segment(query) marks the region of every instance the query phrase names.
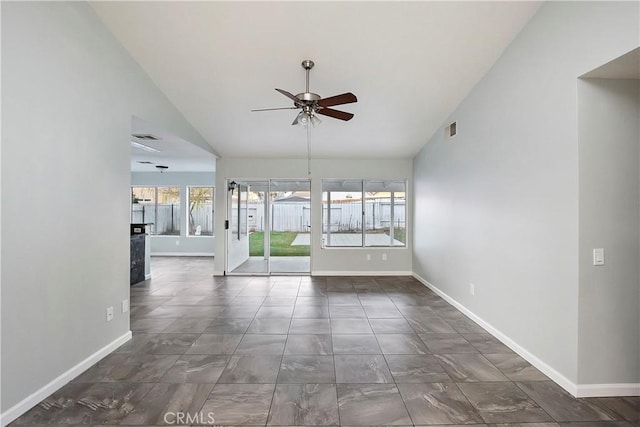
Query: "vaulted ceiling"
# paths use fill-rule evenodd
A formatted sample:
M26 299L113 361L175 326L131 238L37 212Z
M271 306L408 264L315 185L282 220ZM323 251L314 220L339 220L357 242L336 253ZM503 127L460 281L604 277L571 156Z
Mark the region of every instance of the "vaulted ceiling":
M291 106L291 102L273 89L282 88L294 94L304 91L305 75L300 63L306 58L317 63L311 72L310 90L325 97L350 91L357 95L359 102L335 108L354 113L355 117L348 122L321 116L322 123L313 129L312 156L319 158L412 158L434 133L442 129L443 122L483 76L538 9L539 2L239 2L93 2L92 6L103 21L157 85L222 157L257 157L306 158L306 133L304 128L290 125L297 113L293 110L250 112L254 108Z

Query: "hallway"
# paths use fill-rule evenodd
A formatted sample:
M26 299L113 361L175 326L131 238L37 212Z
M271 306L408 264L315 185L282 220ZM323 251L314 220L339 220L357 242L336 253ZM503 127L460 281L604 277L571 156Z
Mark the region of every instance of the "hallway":
M152 261L152 280L131 287L131 327L135 338L15 421L12 425L103 425L155 425L178 424L176 416L185 413L194 424L253 425L490 425L508 423L519 426L632 427L637 420L640 398L575 399L412 277L311 277L307 276L265 277L212 277L212 258L156 258Z

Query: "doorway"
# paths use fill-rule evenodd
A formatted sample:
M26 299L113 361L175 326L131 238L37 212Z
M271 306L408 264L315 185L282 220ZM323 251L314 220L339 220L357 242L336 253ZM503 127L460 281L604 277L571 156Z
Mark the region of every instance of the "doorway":
M640 47L629 52L581 76L577 86L579 208L578 271L578 347L577 384L637 384L640 380L640 336L637 329L640 322L639 288L638 284L640 251L639 236L640 220ZM602 387L600 393L637 393L638 387L617 388ZM604 254L602 261L596 260L594 254L599 248ZM615 364L608 363L612 353L617 355Z
M309 274L311 262L311 224L310 181L306 179L261 179L257 180L227 179L228 196L227 201L227 258L226 273L231 274L245 275L294 274Z

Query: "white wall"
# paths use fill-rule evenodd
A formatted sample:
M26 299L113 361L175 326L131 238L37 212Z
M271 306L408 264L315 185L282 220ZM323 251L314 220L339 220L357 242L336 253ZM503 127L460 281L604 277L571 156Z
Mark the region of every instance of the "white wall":
M580 384L640 383L640 308L637 297L640 288L639 251L640 225L640 84L638 80L587 79L578 81L579 165L580 192L579 197L579 267L579 315L578 380ZM605 248L605 266L593 266L592 248ZM615 354L615 363L611 362Z
M129 297L129 273L130 137L132 114L148 120L187 140L205 143L105 28L85 2L2 2L2 243L2 368L2 424L7 423L62 385L93 361L129 335L129 317L119 311L121 301ZM109 323L104 322L106 306L115 306L115 319Z
M385 159L374 160L348 159L344 160L330 159L312 159L311 206L312 236L311 252L312 256L311 265L312 274L407 274L411 273L411 251L412 243L409 235L412 224L410 201L412 188L411 182L412 172L412 160ZM330 178L383 179L407 179L407 229L408 238L407 247L401 248L321 248L321 225L322 193L321 180ZM223 158L217 160L216 171L216 188L225 188L226 178L256 179L261 178L307 178L307 161L302 159L247 159ZM215 211L216 230L220 230L224 227L225 211L219 208ZM226 206L226 194L220 190L216 196L216 207ZM220 235L216 242L216 254L225 254L225 242ZM223 274L224 270L223 256L218 256L215 264L216 274ZM372 261L366 261L366 253L372 254ZM387 261L382 261L382 252L387 254Z
M186 256L191 255L206 256L213 256L215 248L215 231L213 236L187 236L188 186L215 186L215 174L207 172L131 172L131 185L166 186L180 187L181 219L180 236L150 236L151 255L175 255Z
M577 77L590 70L638 46L638 2L546 2L492 68L446 122L458 121L458 135L450 141L444 137L444 130L433 136L414 160L415 214L413 271L494 328L563 386L573 391L578 380L578 158ZM475 297L469 293L469 283L475 283Z

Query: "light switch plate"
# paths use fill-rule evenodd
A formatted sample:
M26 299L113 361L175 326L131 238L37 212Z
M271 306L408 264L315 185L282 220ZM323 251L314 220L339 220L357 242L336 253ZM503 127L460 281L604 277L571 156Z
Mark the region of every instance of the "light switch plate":
M594 249L593 250L593 265L596 266L600 266L605 264L604 255L604 249L602 248L596 248Z

